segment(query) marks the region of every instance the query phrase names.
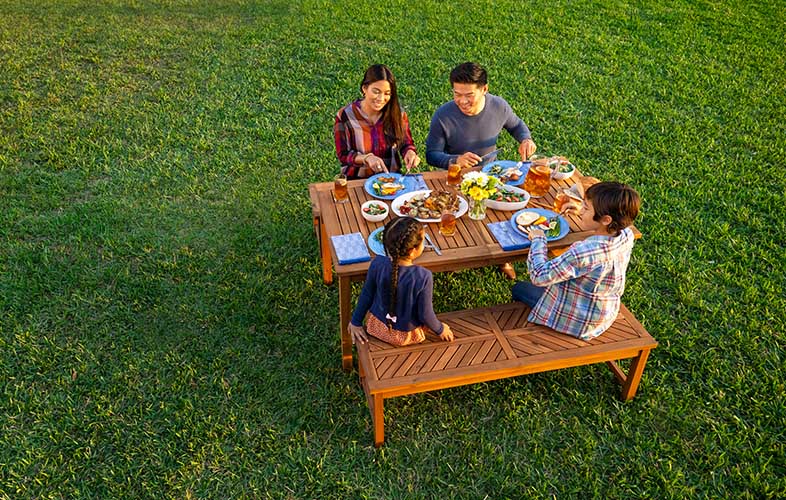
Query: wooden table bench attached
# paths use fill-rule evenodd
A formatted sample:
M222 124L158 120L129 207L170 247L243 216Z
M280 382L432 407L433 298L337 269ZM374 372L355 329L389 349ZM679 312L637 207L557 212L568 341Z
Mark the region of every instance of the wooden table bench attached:
M659 345L623 304L613 326L599 337L587 342L526 321L530 307L518 302L491 307L440 314L439 319L449 325L455 334L455 342L444 342L434 335L429 335L423 343L398 348L371 337L366 344L357 346L361 382L372 416L375 446L380 447L384 440L384 399L563 368L606 362L622 385L621 399L625 401L634 398L650 350ZM620 368L615 361L633 358L627 375Z

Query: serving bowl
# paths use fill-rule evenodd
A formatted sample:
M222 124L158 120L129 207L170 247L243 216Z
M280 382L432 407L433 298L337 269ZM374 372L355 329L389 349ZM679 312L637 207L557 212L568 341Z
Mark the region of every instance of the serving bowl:
M552 174L552 178L556 180L564 180L570 178L574 174L576 170L575 166L571 163L563 160L560 164L553 169ZM561 171L566 170L568 171Z
M363 217L367 220L371 222L380 222L386 218L389 214L389 207L385 202L377 200L369 200L362 204L361 209L361 213ZM372 205L376 206L385 210L383 213L376 214L372 214L368 212L368 211Z
M520 202L516 202L494 201L490 199L485 200L485 203L488 208L504 211L509 211L520 210L526 207L530 199L530 194L525 190L514 186L506 185L500 185L499 189L502 193L509 192L524 195L524 199Z

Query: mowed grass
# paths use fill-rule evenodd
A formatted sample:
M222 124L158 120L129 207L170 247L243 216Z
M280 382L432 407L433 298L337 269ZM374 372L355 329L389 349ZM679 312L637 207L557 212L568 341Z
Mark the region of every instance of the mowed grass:
M785 4L781 2L401 2L302 2L1 2L0 20L0 498L564 498L774 498L786 496L784 356L786 203ZM422 157L431 113L451 96L447 76L455 63L474 59L489 68L492 92L505 97L528 124L542 152L567 155L586 173L635 185L644 200L624 301L661 344L651 355L636 399L621 404L612 375L600 364L390 400L386 405L387 444L374 450L370 418L356 375L340 371L337 287L323 285L306 186L336 173L332 128L335 111L357 96L363 69L381 61L394 70ZM509 301L509 285L491 268L436 275L435 305L439 312ZM515 143L502 134L503 158L515 158Z

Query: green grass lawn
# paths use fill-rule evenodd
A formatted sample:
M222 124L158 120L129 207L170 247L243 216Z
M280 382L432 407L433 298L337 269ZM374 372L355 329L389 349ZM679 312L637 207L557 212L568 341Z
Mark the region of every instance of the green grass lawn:
M773 498L786 496L786 340L786 257L786 76L786 2L776 1L570 2L330 2L154 1L56 2L0 1L0 498L547 498ZM323 285L306 185L330 179L338 169L331 131L336 110L356 97L364 68L379 61L393 68L422 158L431 113L451 96L447 75L455 63L473 59L488 67L492 92L505 97L528 124L541 152L567 155L586 173L633 184L643 196L643 208L624 301L661 344L651 355L636 399L622 404L612 374L599 364L396 399L386 404L387 445L373 449L370 416L356 376L340 370L337 287ZM438 312L509 301L509 284L490 268L435 276ZM503 134L501 158L515 158L515 142Z

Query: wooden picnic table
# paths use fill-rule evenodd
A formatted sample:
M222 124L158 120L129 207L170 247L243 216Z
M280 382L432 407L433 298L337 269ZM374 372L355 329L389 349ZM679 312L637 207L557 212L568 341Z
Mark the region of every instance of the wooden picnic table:
M332 236L360 232L366 240L370 233L387 222L389 218L377 223L369 222L362 217L360 207L364 202L374 198L364 188L365 178L348 182L349 202L340 204L333 201L333 182L314 183L309 185L314 227L319 240L322 265L323 280L327 285L333 282L333 269L338 278L340 331L342 354L342 364L345 371L351 371L353 363L352 341L347 329L354 308L351 302L351 282L365 280L370 261L340 266L330 239ZM458 219L456 234L452 237L441 236L438 231L438 223L424 224L428 233L443 255L438 255L433 251L425 251L416 263L434 272L452 271L526 260L529 249L506 251L501 248L487 227L488 223L509 220L515 212L487 209L487 218L480 221L472 220L466 214ZM558 181L552 180L550 191L545 197L530 199L528 207L553 209L554 198L561 189L569 187L582 178L582 173L578 171L569 179ZM571 231L562 239L548 243L549 249L564 248L593 234L580 226L578 217L567 216ZM434 190L447 189L445 170L422 173L428 188ZM635 237L640 237L640 233L634 228Z

